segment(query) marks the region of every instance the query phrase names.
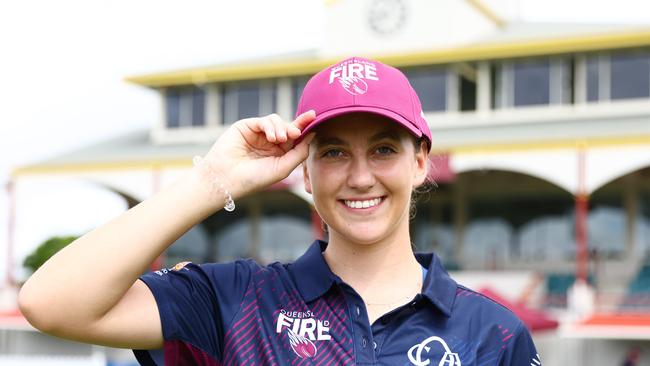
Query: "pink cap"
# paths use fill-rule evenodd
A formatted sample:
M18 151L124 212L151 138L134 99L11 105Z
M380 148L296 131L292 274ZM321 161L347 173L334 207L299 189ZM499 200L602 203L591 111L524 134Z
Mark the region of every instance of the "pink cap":
M424 137L427 141L429 151L431 147L431 133L427 122L424 117L418 96L403 73L395 68L376 61L358 57L351 57L321 71L312 77L307 83L304 89L297 109L296 116L312 109L316 111L316 118L302 132L303 136L311 130L325 121L339 115L354 112L366 112L375 113L390 118L404 127L417 137Z

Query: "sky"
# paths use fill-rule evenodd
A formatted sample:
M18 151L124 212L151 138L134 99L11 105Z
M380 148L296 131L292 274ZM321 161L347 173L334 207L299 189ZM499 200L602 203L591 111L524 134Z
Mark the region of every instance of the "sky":
M203 0L130 0L99 1L95 0L25 0L17 1L0 0L0 184L0 281L4 278L8 207L4 188L12 168L54 156L132 130L150 127L160 116L158 100L154 92L124 81L125 76L212 64L249 57L317 47L323 35L323 0L245 0L233 1ZM21 210L28 210L38 217L43 226L29 229L32 241L43 240L50 235L83 232L104 222L123 211L125 207L121 200L82 183L70 185L43 187L41 193L17 202ZM650 7L647 0L520 0L513 18L528 21L650 24ZM61 191L74 189L77 201L69 202ZM511 0L483 0L489 5Z

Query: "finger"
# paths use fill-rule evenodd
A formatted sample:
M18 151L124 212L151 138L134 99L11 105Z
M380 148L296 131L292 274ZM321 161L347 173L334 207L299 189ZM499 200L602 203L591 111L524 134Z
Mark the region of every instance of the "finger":
M298 138L301 134L301 130L291 123L290 123L288 124L287 125L287 134L289 138L293 140Z
M243 122L246 127L252 131L256 133L264 133L267 140L271 142L275 142L275 135L273 126L271 122L265 117L259 117L257 118L249 118L238 121L237 123L241 123Z
M258 122L260 126L261 132L262 130L265 134L267 141L274 143L276 140L275 127L274 129L273 123L268 117L264 117L258 118Z
M301 131L310 123L315 119L316 115L315 111L314 110L310 110L308 111L303 113L298 116L292 123L293 125Z
M309 149L309 143L311 142L315 135L314 133L309 133L301 142L292 149L291 149L284 155L280 159L278 166L287 176L301 163L308 157Z
M282 120L277 114L272 114L267 117L271 120L273 125L276 137L278 143L283 143L287 141L287 123Z

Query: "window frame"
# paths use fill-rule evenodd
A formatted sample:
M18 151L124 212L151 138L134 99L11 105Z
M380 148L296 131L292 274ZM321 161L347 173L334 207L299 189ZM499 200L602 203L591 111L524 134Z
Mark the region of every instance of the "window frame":
M164 123L165 129L173 130L187 128L202 128L206 126L207 122L207 108L209 89L206 85L184 85L164 88ZM172 91L177 93L178 103L177 111L178 115L178 125L170 125L170 104L169 95ZM198 90L202 91L203 98L202 105L202 117L196 124L194 118L195 104L195 97Z
M571 71L573 59L573 55L565 55L563 56L540 57L505 60L493 63L494 71L494 93L492 106L494 110L548 107L566 105L571 105L575 88L575 82L571 82ZM544 103L520 105L515 105L515 65L521 63L529 63L543 60L548 61L548 81L549 93L548 102Z
M422 65L424 66L419 66L403 68L401 70L405 75L411 84L411 76L413 72L432 71L436 72L440 71L445 74L444 82L445 88L444 94L445 96L445 107L441 110L427 110L424 108L423 95L416 91L421 103L423 112L427 114L431 114L455 112L460 110L459 89L459 76L451 65Z
M269 115L267 114L275 113L278 107L278 88L279 82L275 79L257 79L251 80L230 82L221 84L219 96L220 109L219 124L223 126L228 126L242 118L258 117L256 116L239 116L239 88L244 85L254 85L258 89L259 99L257 108L259 116ZM234 89L236 93L229 93L230 88Z
M582 57L581 65L584 81L583 85L579 86L583 89L584 97L583 102L587 104L602 103L611 103L631 101L650 99L650 50L646 49L633 49L631 50L622 50L605 52L601 52L585 54ZM612 99L611 93L612 91L612 55L645 55L648 59L649 74L648 87L648 96ZM589 82L588 77L587 66L589 61L596 59L598 72L597 87L597 98L594 100L588 100L588 91L587 87Z

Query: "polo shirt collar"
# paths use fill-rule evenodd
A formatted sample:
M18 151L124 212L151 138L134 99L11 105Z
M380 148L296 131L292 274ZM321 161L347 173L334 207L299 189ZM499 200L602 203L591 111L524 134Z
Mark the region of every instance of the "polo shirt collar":
M334 282L340 281L340 278L331 271L324 258L322 253L327 246L327 242L316 240L311 245L305 253L293 263L289 265L288 269L292 274L298 289L303 299L308 302L315 300L327 292Z
M427 299L444 313L447 317L451 316L451 312L456 295L457 283L451 278L442 265L438 256L433 253L415 253L416 258L421 265L428 269L423 285L422 293Z
M322 253L327 248L327 242L316 240L301 257L287 267L291 273L303 299L308 302L315 300L327 292L333 284L342 282L340 278L333 273L327 264ZM443 267L439 258L433 253L416 253L416 258L421 265L428 269L426 277L423 285L422 294L446 316L450 316L456 293L457 284L448 274Z

